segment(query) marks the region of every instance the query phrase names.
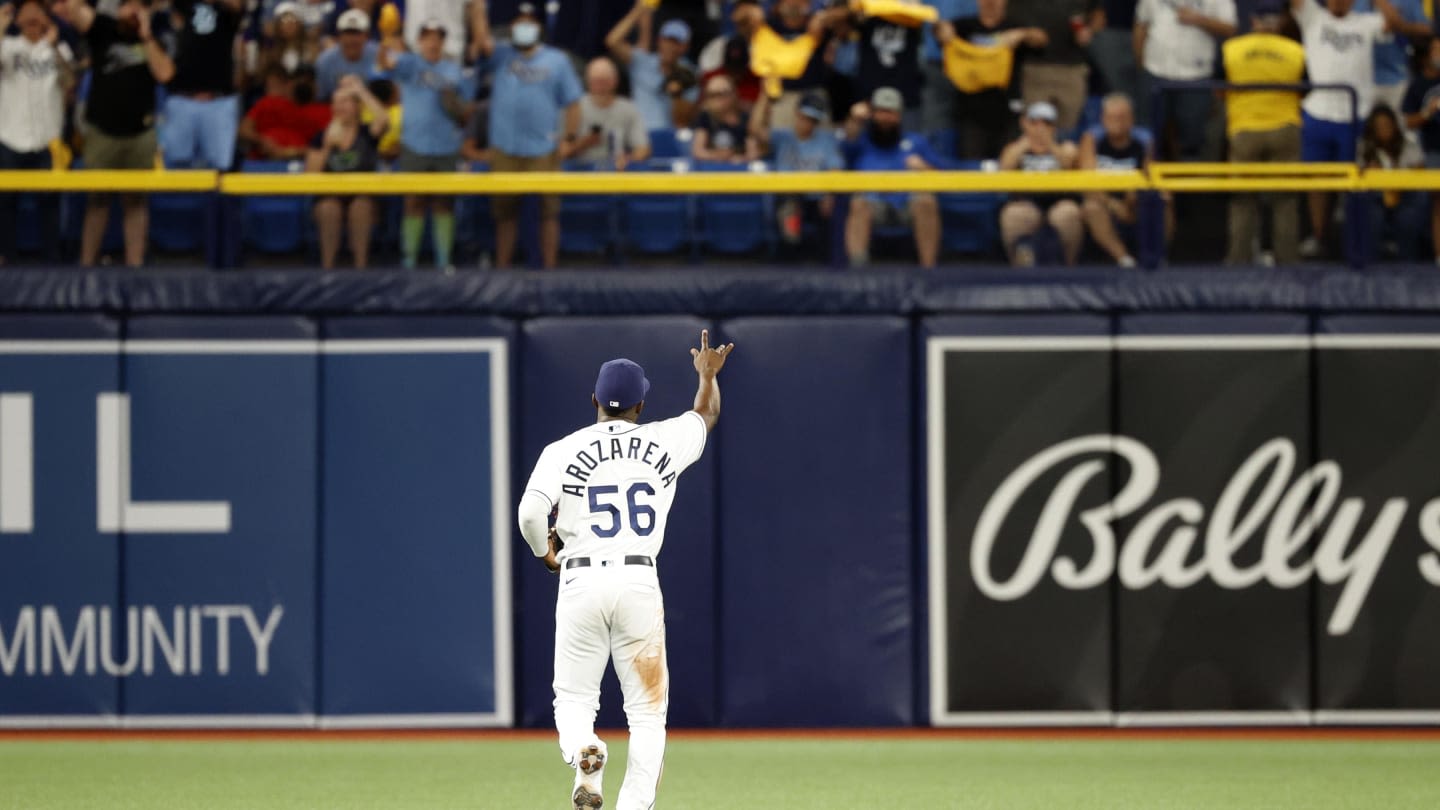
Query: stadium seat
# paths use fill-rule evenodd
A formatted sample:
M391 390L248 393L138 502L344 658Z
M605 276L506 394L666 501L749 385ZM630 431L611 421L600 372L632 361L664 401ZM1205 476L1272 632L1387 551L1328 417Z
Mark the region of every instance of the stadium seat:
M569 195L562 198L560 250L569 253L607 253L614 243L618 229L616 197L608 195Z
M944 252L971 255L987 255L993 252L1000 242L998 227L999 211L1005 200L1005 195L996 193L944 193L937 195L942 225L942 248Z
M16 206L15 249L22 253L38 253L42 248L42 227L38 196L34 194L20 194Z
M203 195L158 193L150 196L149 240L154 249L166 253L189 253L201 251L207 230L206 218L208 203Z
M244 200L242 212L243 241L246 247L271 255L296 253L303 249L306 220L309 216L309 198L301 196L276 196L272 197L248 197ZM244 173L284 173L292 171L291 164L284 161L264 161L246 160L241 168Z
M953 129L943 129L932 132L927 136L931 148L942 158L949 160L956 160L958 153L958 132Z
M674 158L683 156L675 129L656 129L648 132L653 158Z
M941 215L943 252L971 255L990 255L1000 244L998 224L999 211L1006 199L1006 195L999 193L941 193L936 196ZM956 161L954 168L961 171L979 171L981 163L977 161Z
M621 250L650 255L674 253L689 247L691 243L691 218L690 199L682 195L650 195L628 194L623 197L622 209L623 219ZM632 166L628 171L641 172L654 170L647 166Z
M697 227L696 238L697 246L715 253L727 255L752 254L760 249L773 247L774 232L771 200L768 195L754 194L708 194L696 196ZM746 172L748 167L733 164L696 162L691 170L706 172Z

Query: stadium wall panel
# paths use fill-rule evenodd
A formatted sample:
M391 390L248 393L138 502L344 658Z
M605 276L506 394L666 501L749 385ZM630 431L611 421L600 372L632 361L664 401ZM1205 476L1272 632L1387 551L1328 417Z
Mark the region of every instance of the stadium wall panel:
M1440 415L1440 286L1421 274L1241 273L935 275L706 272L465 276L358 274L57 274L21 291L15 272L0 275L0 458L0 725L549 725L554 584L514 529L514 505L541 447L593 418L588 396L599 362L619 354L643 363L654 385L646 416L669 416L690 407L695 385L687 350L702 327L739 346L723 378L725 413L702 461L684 475L660 569L669 619L672 724L679 726L857 726L939 724L1434 722L1440 715L1440 477L1433 461ZM618 687L607 674L601 725L621 725Z

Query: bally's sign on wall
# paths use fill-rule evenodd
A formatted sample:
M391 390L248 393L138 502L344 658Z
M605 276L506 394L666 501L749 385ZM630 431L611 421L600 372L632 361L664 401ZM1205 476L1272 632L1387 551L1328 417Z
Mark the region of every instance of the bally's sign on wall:
M1347 335L1155 337L1137 336L1034 338L935 337L928 344L931 717L935 724L1440 722L1440 338Z
M447 340L0 340L0 726L111 725L115 726L506 725L510 723L508 436L506 341L476 338Z

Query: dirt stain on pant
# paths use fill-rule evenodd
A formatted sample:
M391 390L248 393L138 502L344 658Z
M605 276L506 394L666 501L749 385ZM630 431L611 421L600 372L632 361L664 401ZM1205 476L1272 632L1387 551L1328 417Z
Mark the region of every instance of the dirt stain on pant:
M662 612L657 618L656 624L644 646L640 649L633 662L634 669L649 702L656 706L664 706L668 699L668 676L664 619Z

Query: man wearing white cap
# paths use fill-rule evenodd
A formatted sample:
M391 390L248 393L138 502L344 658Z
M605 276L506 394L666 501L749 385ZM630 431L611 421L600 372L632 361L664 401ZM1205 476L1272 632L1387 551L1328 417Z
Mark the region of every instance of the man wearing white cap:
M320 101L329 101L342 78L347 75L355 75L364 79L369 75L370 69L375 62L378 44L369 39L370 21L369 16L361 10L352 8L341 14L336 24L336 43L322 53L316 60L317 94Z
M640 41L632 45L629 41L631 33L641 21L649 22L654 10L643 0L638 0L631 11L608 33L605 42L612 55L623 65L628 67L631 81L631 95L648 129L666 129L689 124L698 95L695 80L696 70L683 58L691 38L691 30L683 20L670 19L661 26L657 45L653 53L649 48L648 25L643 25Z
M468 0L404 0L404 42L409 49L418 51L423 25L440 25L447 33L442 54L444 58L463 63L466 44L466 33L473 27L467 23L471 16L470 8L471 4Z

